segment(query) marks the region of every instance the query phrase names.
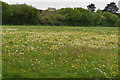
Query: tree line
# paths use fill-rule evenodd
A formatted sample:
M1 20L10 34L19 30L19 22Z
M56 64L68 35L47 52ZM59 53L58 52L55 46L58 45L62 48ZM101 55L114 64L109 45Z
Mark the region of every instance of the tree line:
M104 10L97 10L95 13L95 4L91 4L86 7L89 9L79 8L60 8L62 9L49 8L45 10L39 10L31 6L24 4L18 4L10 5L4 2L2 2L2 24L5 25L44 25L61 26L120 26L120 14L116 13L118 9L115 3L111 3L106 6ZM112 5L112 9L111 7Z

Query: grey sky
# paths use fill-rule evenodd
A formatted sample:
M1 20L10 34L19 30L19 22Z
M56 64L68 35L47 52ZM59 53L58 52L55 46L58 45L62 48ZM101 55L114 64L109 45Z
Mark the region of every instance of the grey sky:
M85 1L81 0L1 0L10 4L17 4L15 3L20 4L21 4L25 3L29 5L31 5L36 8L41 9L47 9L49 7L53 7L59 9L59 8L68 7L80 7L87 8L85 7L91 3L97 4L95 5L97 8L98 9L103 9L107 4L111 2L115 2L118 3L118 1L120 1L120 0L84 0Z

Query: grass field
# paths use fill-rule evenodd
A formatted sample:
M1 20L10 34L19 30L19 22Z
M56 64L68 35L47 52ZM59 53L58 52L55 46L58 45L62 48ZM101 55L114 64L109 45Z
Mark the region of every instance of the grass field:
M116 27L72 27L44 26L3 26L2 25L3 29L2 36L3 34L2 43L2 49L3 53L2 57L3 61L3 78L96 78L117 78L118 76L118 35L117 37L118 32L118 28Z

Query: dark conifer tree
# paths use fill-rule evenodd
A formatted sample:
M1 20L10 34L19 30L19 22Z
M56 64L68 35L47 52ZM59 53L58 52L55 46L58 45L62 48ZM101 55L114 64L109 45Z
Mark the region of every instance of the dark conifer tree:
M93 12L94 12L96 8L95 5L96 4L91 4L87 6L88 10L89 10Z
M105 11L113 13L116 13L118 10L119 9L116 5L116 3L112 2L109 4L108 3L104 10Z

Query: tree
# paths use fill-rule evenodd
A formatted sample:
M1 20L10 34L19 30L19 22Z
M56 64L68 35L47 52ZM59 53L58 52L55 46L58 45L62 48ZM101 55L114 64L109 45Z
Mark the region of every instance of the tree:
M120 27L120 20L119 18L116 22L115 26L116 26Z
M78 15L78 11L76 11L72 8L63 8L59 10L59 14L60 14L65 16L64 23L66 25L71 25L71 26L75 23L73 22L78 22L73 19L71 18L76 18L74 17L79 18L81 16L77 17L76 16Z
M49 8L45 10L49 11L56 11L56 8L47 7Z
M105 11L113 13L116 13L118 10L119 9L116 5L116 3L112 2L109 4L108 3L104 10Z
M61 14L58 14L60 13L56 10L53 11L52 9L52 11L47 9L48 10L43 11L40 15L40 21L42 25L54 25L52 26L57 25L63 25L64 23L63 24L65 17L65 16Z
M8 4L4 2L2 2L2 24L8 24L9 21L8 20L12 14L10 13L12 13L11 8L12 7Z
M99 9L95 12L98 13L100 13L105 12L103 10Z
M93 12L90 11L82 8L63 8L61 9L60 10L60 14L66 15L65 16L65 21L64 21L66 25L75 26L73 25L78 26L86 26L94 24L93 23Z
M93 25L94 19L94 13L86 9L80 8L74 8L77 9L82 15L79 21L81 27L82 26L89 26Z
M39 23L39 19L38 16L40 12L36 9L31 6L29 6L25 4L18 4L16 5L11 5L12 9L12 14L8 20L9 20L9 24L22 25L26 25L27 24L32 25L30 24L34 25L32 24L38 24Z
M2 25L2 2L0 0L0 25Z
M69 13L68 14L66 17L67 26L68 25L74 26L74 25L78 26L82 23L80 23L81 16L82 18L82 13L81 13L77 10L74 9Z
M102 21L102 18L101 13L95 13L94 16L94 26L100 26Z
M118 17L118 16L114 14L108 12L105 12L101 13L102 20L101 25L106 26L115 26L116 21L117 23Z
M89 10L93 12L94 12L96 7L95 8L95 4L91 4L87 6L88 10Z
M6 3L2 2L3 3L2 7L3 17L2 15L3 23L3 24L7 24L20 25L40 25L38 24L47 25L57 25L76 26L120 26L120 14L115 13L117 10L116 6L115 8L115 3L111 3L105 8L107 9L101 10L97 10L96 14L95 12L94 14L95 8L96 8L94 4L91 4L87 6L89 10L81 8L63 8L61 9L49 8L43 11L44 10L38 10L35 8L31 6L24 4L20 4L10 5ZM109 12L105 12L105 10L107 11ZM115 14L112 14L113 13Z

